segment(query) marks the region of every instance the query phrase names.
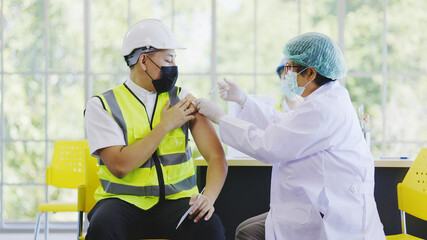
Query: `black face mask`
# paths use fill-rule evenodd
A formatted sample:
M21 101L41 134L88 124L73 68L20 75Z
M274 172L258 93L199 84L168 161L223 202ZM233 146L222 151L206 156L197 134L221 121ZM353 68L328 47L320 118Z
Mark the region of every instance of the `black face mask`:
M175 85L177 80L178 74L178 70L177 66L163 66L159 67L158 65L147 56L158 68L160 68L161 74L160 79L155 80L146 72L149 77L151 78L152 82L153 85L156 90L157 93L160 93L167 92L172 89Z

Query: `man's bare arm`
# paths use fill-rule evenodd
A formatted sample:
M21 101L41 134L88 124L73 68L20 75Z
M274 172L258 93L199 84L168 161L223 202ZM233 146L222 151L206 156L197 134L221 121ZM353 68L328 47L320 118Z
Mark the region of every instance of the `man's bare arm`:
M206 185L205 191L203 196L207 196L208 200L200 201L201 199L197 202L197 206L193 208L194 211L190 214L194 215L195 212L197 216L195 219L196 222L208 212L205 218L205 220L209 219L213 213L214 210L213 205L220 193L225 181L228 169L228 166L226 161L225 154L214 128L208 119L199 113L194 113L195 119L190 121L190 129L198 149L208 163ZM193 96L189 95L186 99L192 100ZM195 199L194 195L190 201L190 205Z

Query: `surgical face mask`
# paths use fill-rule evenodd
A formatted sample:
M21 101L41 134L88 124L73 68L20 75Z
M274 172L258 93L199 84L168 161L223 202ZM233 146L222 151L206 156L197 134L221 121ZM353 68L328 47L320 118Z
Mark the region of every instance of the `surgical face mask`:
M289 100L294 101L295 101L297 96L294 92L290 90L286 79L281 79L280 81L281 89L284 94Z
M177 80L178 74L178 70L177 66L163 66L159 67L158 65L147 56L158 68L160 68L161 74L160 79L155 80L146 72L149 77L151 78L152 82L153 85L156 90L157 93L160 93L167 92L172 89L175 85Z
M296 95L301 96L305 89L305 88L311 81L306 84L306 85L302 87L298 86L297 77L297 76L307 68L304 68L303 70L297 73L298 72L288 71L286 74L284 78L290 91Z

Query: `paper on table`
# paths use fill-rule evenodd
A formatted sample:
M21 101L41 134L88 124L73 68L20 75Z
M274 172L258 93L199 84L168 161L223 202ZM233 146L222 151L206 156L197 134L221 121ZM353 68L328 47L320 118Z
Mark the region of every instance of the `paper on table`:
M188 215L191 210L192 210L196 203L199 199L200 197L203 193L205 189L204 187L198 196L193 204L184 214L181 218L177 226L176 227L177 230L180 225Z

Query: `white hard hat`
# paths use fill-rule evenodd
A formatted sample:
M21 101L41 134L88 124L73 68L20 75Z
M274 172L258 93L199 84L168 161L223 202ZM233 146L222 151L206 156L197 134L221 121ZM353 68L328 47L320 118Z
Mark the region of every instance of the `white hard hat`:
M125 36L121 53L123 57L131 54L133 50L140 48L145 48L147 50L154 48L154 49L184 49L178 43L170 29L158 19L144 19L134 24L128 31Z

